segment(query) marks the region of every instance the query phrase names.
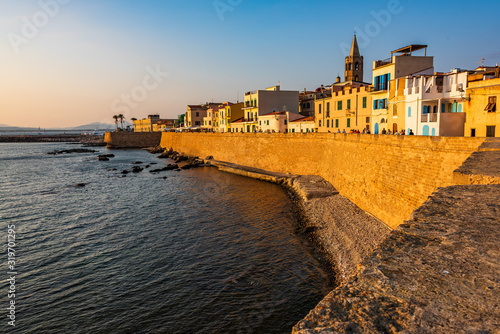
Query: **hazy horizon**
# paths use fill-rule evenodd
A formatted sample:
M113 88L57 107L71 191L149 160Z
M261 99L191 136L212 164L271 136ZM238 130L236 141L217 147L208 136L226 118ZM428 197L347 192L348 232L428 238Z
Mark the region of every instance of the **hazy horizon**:
M427 55L434 56L435 71L446 72L453 68L475 69L485 57L485 65L493 66L500 61L500 22L484 19L485 13L470 2L392 0L373 3L359 2L247 1L241 0L140 2L111 0L107 1L30 0L21 2L8 1L0 4L0 30L4 37L0 42L0 70L3 76L0 87L4 94L0 100L0 123L23 127L71 127L94 122L113 123L112 116L121 112L127 120L158 113L163 118L175 118L186 111L186 105L214 101L218 102L242 100L245 92L275 85L280 82L284 90L311 90L334 82L337 75L343 78L345 49L349 46L356 30L364 60L364 81L371 82L371 69L373 60L389 58L391 50L412 44L428 44ZM498 1L482 1L481 6L493 14L500 9Z

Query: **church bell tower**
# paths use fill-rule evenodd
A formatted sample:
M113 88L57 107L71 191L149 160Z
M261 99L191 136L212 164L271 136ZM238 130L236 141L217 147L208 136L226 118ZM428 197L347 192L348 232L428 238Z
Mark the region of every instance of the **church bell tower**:
M355 34L354 36L349 56L345 57L345 81L354 81L363 82L363 57L360 55L357 40Z

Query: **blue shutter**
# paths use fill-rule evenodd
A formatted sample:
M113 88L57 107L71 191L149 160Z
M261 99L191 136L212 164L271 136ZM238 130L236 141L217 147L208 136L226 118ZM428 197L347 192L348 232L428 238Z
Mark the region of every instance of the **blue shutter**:
M373 100L373 108L374 110L378 109L377 106L377 101L379 100Z

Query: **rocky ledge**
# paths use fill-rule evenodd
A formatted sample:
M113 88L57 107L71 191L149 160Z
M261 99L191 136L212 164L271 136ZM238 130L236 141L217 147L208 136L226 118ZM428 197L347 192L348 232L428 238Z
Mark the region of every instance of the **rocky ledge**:
M328 333L499 333L500 323L500 250L498 244L500 237L500 185L469 185L465 186L453 186L439 189L420 208L415 211L409 221L399 226L381 244L360 266L358 274L333 291L303 320L294 327L293 334Z

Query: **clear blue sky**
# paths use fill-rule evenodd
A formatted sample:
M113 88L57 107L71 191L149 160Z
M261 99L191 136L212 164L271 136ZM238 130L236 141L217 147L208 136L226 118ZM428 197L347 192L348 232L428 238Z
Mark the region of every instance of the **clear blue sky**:
M455 67L473 69L483 56L487 66L500 63L500 22L494 18L500 9L499 1L472 2L468 1L321 1L199 0L157 1L55 0L27 1L5 0L0 3L0 70L1 74L0 124L35 126L73 126L98 121L112 123L112 116L121 110L127 118L141 118L151 113L158 113L166 119L185 112L186 105L210 101L234 101L246 91L265 88L281 82L283 89L294 90L311 89L334 82L337 74L343 75L344 61L343 44L350 45L355 29L360 39L360 49L365 61L365 81L371 82L372 60L388 58L392 50L411 44L428 44L428 55L435 56L436 71L448 71ZM153 70L159 70L158 80L148 76ZM137 98L124 102L123 96L132 94ZM29 30L29 24L34 24L35 30Z

